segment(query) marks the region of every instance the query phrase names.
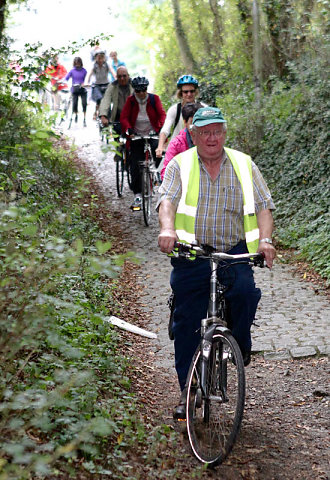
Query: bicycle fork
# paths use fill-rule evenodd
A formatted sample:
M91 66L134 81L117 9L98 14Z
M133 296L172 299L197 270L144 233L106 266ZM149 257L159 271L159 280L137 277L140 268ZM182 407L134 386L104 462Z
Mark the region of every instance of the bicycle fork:
M212 352L219 357L210 358L212 350L212 340L216 329L226 331L227 327L217 315L217 263L212 260L211 261L210 299L208 309L208 317L201 320L201 333L202 337L201 346L201 357L200 380L200 385L202 392L204 398L211 398L211 393L208 387L211 374L210 370L219 367L218 389L220 389L221 395L218 400L227 401L227 396L226 392L227 388L227 369L226 364L227 360L224 356L223 347L221 351Z

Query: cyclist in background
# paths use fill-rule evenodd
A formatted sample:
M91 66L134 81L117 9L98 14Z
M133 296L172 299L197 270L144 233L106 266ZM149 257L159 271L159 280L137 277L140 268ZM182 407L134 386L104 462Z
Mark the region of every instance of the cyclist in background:
M186 103L182 109L182 115L184 123L185 128L179 132L177 136L171 140L166 151L165 157L161 172L161 179L163 179L165 172L166 167L172 158L181 153L194 146L190 133L190 127L192 123L193 117L197 110L203 107L202 103L195 102L197 103Z
M147 92L147 88L149 84L148 78L143 77L135 77L132 81L132 86L134 90L133 95L129 96L120 115L120 120L122 132L127 134L128 138L132 138L136 134L142 136L148 135L153 131L158 134L165 121L166 113L158 96ZM144 156L144 141L141 139L130 143L130 160L132 179L132 189L135 196L131 209L132 208L141 206L142 199L141 190L141 174L139 162L143 160ZM151 149L157 167L160 161L155 158L155 151L157 144L157 140L150 140Z
M105 92L109 84L109 78L110 68L105 58L105 54L103 51L96 53L95 59L96 58L93 68L89 74L88 78L87 83L90 83L91 76L95 76L95 80L94 84L92 88L92 99L96 104L95 111L93 117L95 121L98 115L99 106Z
M159 246L162 252L170 253L177 239L191 243L196 240L201 244L207 244L219 251L231 254L260 252L264 252L267 265L271 268L276 253L271 240L273 228L272 210L275 208L268 188L258 169L249 156L230 148L224 147L226 136L226 122L219 108L206 107L198 109L193 118L191 134L193 142L196 146L173 158L167 166L163 182L159 189L159 211L160 233L158 239ZM175 303L173 329L175 352L175 365L182 393L178 404L173 413L175 419L185 419L185 382L191 361L200 340L199 328L201 319L206 317L209 299L210 263L197 258L193 261L181 258L172 258L171 286L175 296ZM245 367L249 364L251 351L251 335L250 330L261 295L260 289L255 286L252 268L247 264L236 264L226 271L221 283L232 286L225 294L229 307L230 328L241 349Z
M123 108L128 97L133 94L133 89L127 69L125 66L120 66L117 71L117 79L108 86L101 101L99 109L99 115L103 126L107 126L111 122L114 126L115 131L119 134L121 134L120 125L120 115Z
M53 109L59 112L61 99L60 95L60 91L63 90L68 89L68 85L63 81L67 73L67 71L65 67L59 63L58 55L54 55L54 56L51 60L50 65L46 68L45 73L50 77L52 89L52 93Z
M195 102L196 97L198 94L198 80L191 75L182 75L177 82L177 96L180 102L173 105L168 109L165 122L160 133L158 147L157 145L156 153L157 157L161 157L163 152L165 149L165 145L167 138L171 135L172 140L184 127L182 115L182 107L187 103L191 103Z
M75 122L79 121L78 120L78 100L80 96L81 98L82 106L84 118L83 125L86 126L87 95L87 90L83 86L87 72L85 68L83 68L83 63L81 57L75 57L73 61L73 67L66 76L65 79L66 80L72 79L72 85L71 89L72 97L72 112L75 116Z
M114 81L117 77L117 71L120 66L126 66L125 62L122 61L118 59L116 51L111 51L110 53L110 57L112 60L111 64L110 62L111 72L111 81Z
M106 50L100 47L100 45L99 40L95 40L97 41L93 42L90 44L92 48L90 54L91 63L92 62L94 63L96 59L96 54L102 52L105 54L105 59L108 60L107 54Z

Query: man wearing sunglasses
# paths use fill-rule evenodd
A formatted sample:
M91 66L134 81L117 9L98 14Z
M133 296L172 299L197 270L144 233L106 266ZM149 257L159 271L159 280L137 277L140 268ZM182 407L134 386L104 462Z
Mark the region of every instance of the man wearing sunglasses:
M120 115L128 97L133 93L133 89L127 69L124 65L117 68L117 79L109 85L100 104L99 113L103 126L107 126L111 122L114 126L115 131L119 134L121 133L120 128Z
M149 82L147 78L137 76L132 81L132 85L134 92L127 100L121 113L120 117L121 129L130 138L136 134L140 136L149 136L151 131L158 134L165 121L166 113L158 96L147 92ZM131 207L133 209L140 207L142 200L141 189L142 191L141 180L140 162L144 157L144 141L141 139L130 143L130 161L132 180L132 189L135 197ZM157 168L161 159L156 159L155 152L157 145L157 140L150 140L151 149Z

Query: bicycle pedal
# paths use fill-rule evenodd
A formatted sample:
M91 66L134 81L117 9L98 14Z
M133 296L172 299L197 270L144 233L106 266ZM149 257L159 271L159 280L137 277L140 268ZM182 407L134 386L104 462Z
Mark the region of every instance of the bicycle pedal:
M131 207L132 211L141 211L141 206L131 206L130 209Z

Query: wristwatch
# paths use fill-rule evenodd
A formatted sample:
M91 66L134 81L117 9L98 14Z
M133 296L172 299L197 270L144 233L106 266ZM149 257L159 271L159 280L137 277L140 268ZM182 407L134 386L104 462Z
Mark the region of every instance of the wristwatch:
M260 239L259 242L259 243L264 242L264 243L273 244L272 239L270 238L262 238L264 239Z

